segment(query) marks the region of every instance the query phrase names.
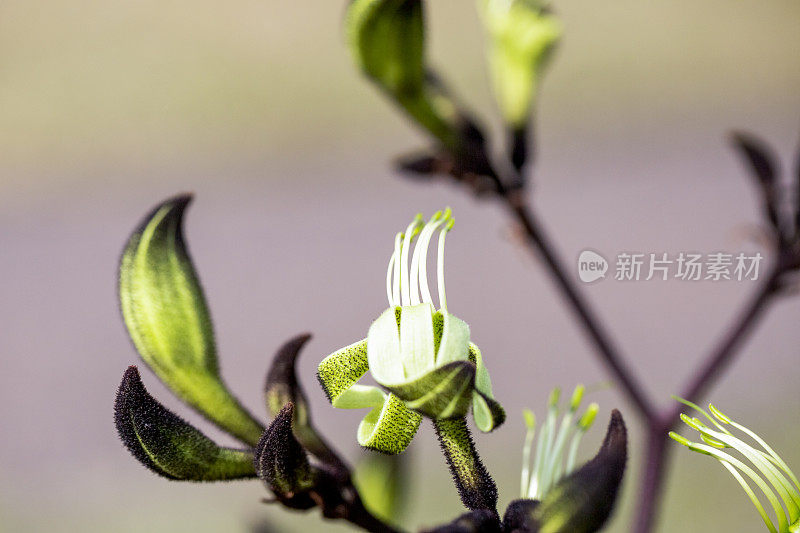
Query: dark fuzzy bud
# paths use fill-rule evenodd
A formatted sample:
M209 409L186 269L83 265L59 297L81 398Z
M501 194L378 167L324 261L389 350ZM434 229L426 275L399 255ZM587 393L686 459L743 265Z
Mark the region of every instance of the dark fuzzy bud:
M301 509L307 509L316 505L307 492L315 485L315 472L309 463L306 452L294 436L292 429L292 422L294 407L292 403L287 403L264 432L256 448L254 462L256 473L272 491L280 502L290 507Z
M115 403L115 424L120 438L131 453L146 467L164 477L175 480L200 481L213 481L255 477L252 452L220 447L198 430L163 406L146 391L136 367L131 365L126 371L118 391Z
M451 523L425 531L425 533L499 533L502 531L500 522L496 513L487 509L481 509L466 513L460 516Z
M441 157L428 153L422 153L416 152L411 154L399 156L395 161L395 165L397 169L416 178L427 178L435 174L444 174L449 173L449 169L452 168L452 162L443 161Z
M311 337L311 334L301 334L288 341L279 349L272 362L267 375L265 385L265 398L268 411L273 416L277 416L288 402L293 405L293 413L292 428L295 436L305 449L319 460L335 475L348 477L348 468L345 464L319 434L312 425L307 398L297 378L296 369L296 361L302 348Z
M613 410L605 439L597 455L582 467L563 479L547 493L534 513L542 533L591 533L599 530L609 517L613 509L623 477L627 458L627 432L622 416L618 410Z
M530 499L519 499L511 502L508 506L504 515L503 522L503 531L510 533L537 533L539 528L538 523L535 518L535 512L539 504L538 501Z
M779 207L780 199L777 160L764 143L753 136L742 132L735 132L732 136L732 144L743 157L750 168L752 174L757 180L757 184L761 192L764 214L774 229L780 230L779 213Z
M800 239L800 147L798 147L795 163L794 174L795 184L794 182L795 190L795 220L794 222L795 226L796 238Z

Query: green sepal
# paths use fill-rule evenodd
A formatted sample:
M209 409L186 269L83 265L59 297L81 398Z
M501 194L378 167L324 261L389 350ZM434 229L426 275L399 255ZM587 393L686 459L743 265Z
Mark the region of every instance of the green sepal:
M152 211L130 237L121 257L119 272L119 294L123 318L131 338L142 359L175 394L218 426L250 445L257 444L263 428L227 389L220 375L211 320L203 292L185 243L182 230L183 214L192 197L185 195L166 200Z
M496 98L503 117L512 130L518 131L526 127L543 69L562 33L562 25L556 17L548 12L541 0L478 0L479 6L488 35L488 55L492 81Z
M115 423L119 436L132 455L145 466L159 475L173 480L196 481L216 481L256 477L253 465L253 454L249 451L220 447L198 430L163 406L148 393L135 366L131 366L126 370L117 394L115 404Z
M535 519L540 525L539 533L592 533L600 530L612 512L623 478L627 457L627 431L622 417L618 410L613 410L606 436L597 455L582 467L564 478L547 492L534 512Z
M481 432L490 432L504 423L506 416L504 409L493 397L491 381L488 370L483 362L480 349L474 343L470 343L469 352L469 360L474 363L476 367L475 378L475 389L473 393L473 417L476 425Z
M456 361L435 369L415 380L405 383L385 387L403 401L407 407L433 419L457 418L465 416L469 408L472 397L475 369L475 365L468 361Z
M297 378L296 369L296 362L301 350L311 337L311 334L301 334L287 341L278 351L273 359L266 377L264 391L268 413L275 418L289 402L293 404L293 416L292 427L295 436L305 449L325 464L329 469L342 475L346 474L348 470L347 466L313 426L308 403L306 396Z
M275 417L263 434L256 447L254 461L255 469L258 475L281 502L290 507L302 509L307 509L317 505L307 493L316 485L317 472L309 463L307 453L294 436L292 425L294 407L292 403L287 403Z

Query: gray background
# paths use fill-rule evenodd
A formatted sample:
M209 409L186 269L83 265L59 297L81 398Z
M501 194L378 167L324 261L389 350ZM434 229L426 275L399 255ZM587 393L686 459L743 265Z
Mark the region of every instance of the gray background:
M450 310L468 322L493 374L496 392L511 416L504 428L476 440L506 502L517 496L523 406L541 410L552 385L599 384L608 378L539 264L518 246L515 230L495 205L475 200L452 186L406 183L391 172L387 160L426 141L354 73L342 41L340 21L345 2L83 0L42 3L8 0L0 6L0 479L0 531L240 531L263 516L286 531L324 528L315 513L304 517L259 504L266 491L256 482L212 486L168 483L140 468L117 441L112 422L112 400L125 366L138 361L120 321L115 294L116 260L126 237L153 204L179 191L195 191L197 198L188 215L188 239L212 307L224 376L244 402L261 415L261 378L273 351L288 337L306 330L315 334L300 363L317 422L352 460L359 458L354 432L361 413L332 411L312 377L317 362L330 352L361 337L385 305L383 282L393 234L415 213L453 206L457 222L446 251ZM773 144L786 164L794 157L800 122L800 4L793 0L609 2L556 2L568 31L542 91L538 120L540 141L533 200L570 265L585 246L604 252L758 251L759 219L750 182L724 138L731 127L753 130ZM752 283L605 282L582 287L619 342L631 364L665 404L756 286ZM800 301L786 298L774 304L713 396L713 401L767 438L798 469L797 321ZM764 526L727 472L710 460L677 449L659 531L752 531ZM466 101L498 128L483 63L482 36L472 3L431 2L431 55ZM411 447L415 483L413 525L425 525L462 511L430 428L424 427ZM632 429L632 457L623 504L609 531L626 531L642 444L636 419L617 391L608 388L591 394L602 405L601 420L581 450L587 458L594 451L611 407L622 408ZM144 382L157 397L225 443L231 443L182 406L145 369Z

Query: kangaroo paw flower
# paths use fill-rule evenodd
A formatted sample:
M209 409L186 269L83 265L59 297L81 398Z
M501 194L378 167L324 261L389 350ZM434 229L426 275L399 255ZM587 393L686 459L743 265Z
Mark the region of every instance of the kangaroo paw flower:
M800 483L794 473L775 451L759 436L751 430L737 423L713 406L709 405L710 414L695 404L677 397L673 398L700 412L711 425L707 425L698 418L681 413L681 419L691 428L699 432L702 442L693 442L674 432L670 432L669 436L692 451L713 457L719 461L734 477L744 490L756 508L769 531L773 533L800 533ZM777 525L765 509L756 493L753 484L768 501L777 521ZM753 443L749 443L734 434L729 427L747 435Z
M470 341L470 329L466 323L448 312L444 281L444 239L454 224L450 211L435 213L426 224L419 214L404 231L396 235L386 277L386 290L389 307L372 324L365 339L341 349L325 358L319 365L318 378L331 403L338 408L372 408L358 429L359 444L386 453L399 453L407 446L417 430L422 416L435 420L461 419L471 410L477 427L483 432L490 432L505 421L505 412L493 396L491 381L479 348ZM438 232L438 269L437 284L439 309L435 309L427 275L427 256L430 242ZM380 387L361 385L357 382L369 371Z
M599 530L611 514L624 473L627 457L627 432L621 415L617 410L613 411L604 442L596 456L581 467L576 469L577 450L582 437L593 423L598 412L597 404L590 404L582 414L578 415L585 390L580 384L574 389L567 411L558 424L560 389L552 390L548 404L548 412L533 453L536 431L536 421L532 411L525 411L524 418L528 429L523 450L523 466L521 483L522 499L513 501L507 509L503 520L506 531L546 533L591 533Z

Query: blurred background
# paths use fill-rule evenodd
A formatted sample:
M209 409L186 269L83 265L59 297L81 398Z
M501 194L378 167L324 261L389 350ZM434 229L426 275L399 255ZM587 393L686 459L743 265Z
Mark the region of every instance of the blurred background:
M112 420L113 396L126 365L139 362L120 320L116 297L116 260L129 233L154 204L180 191L197 193L187 219L188 240L213 313L224 378L247 406L262 416L261 379L275 348L300 331L315 333L301 358L301 371L317 423L353 462L360 457L354 431L362 413L332 410L312 376L320 358L361 337L386 304L383 284L394 233L416 213L452 206L458 223L448 242L447 274L450 309L471 324L510 420L495 433L475 439L498 484L503 504L518 496L523 406L540 412L553 385L600 384L608 377L541 266L518 244L513 228L496 205L476 200L455 187L402 181L389 167L390 158L427 143L353 70L339 26L345 3L253 1L4 0L0 5L0 525L0 531L117 531L190 532L244 531L263 519L276 531L345 530L340 526L259 503L268 494L259 482L201 485L166 482L139 466L117 440ZM760 222L752 183L725 139L731 128L753 131L775 146L786 169L795 157L800 131L800 7L796 0L555 1L567 32L543 86L538 115L539 157L531 196L569 265L586 246L602 252L763 251L751 237ZM750 282L605 282L581 287L608 325L630 362L664 404L720 336L757 284ZM768 439L794 469L800 468L797 419L800 298L776 301L709 398ZM734 480L715 461L676 449L658 531L756 531L764 526ZM431 56L459 93L496 131L498 122L485 72L482 31L472 3L429 2ZM448 520L462 510L430 427L425 426L409 450L414 483L408 522L418 527ZM630 426L632 458L621 505L608 531L627 532L643 443L635 415L617 391L610 387L591 394L602 405L601 418L581 448L585 458L595 453L611 407L621 408ZM154 395L222 443L233 443L181 405L144 369L144 382Z

